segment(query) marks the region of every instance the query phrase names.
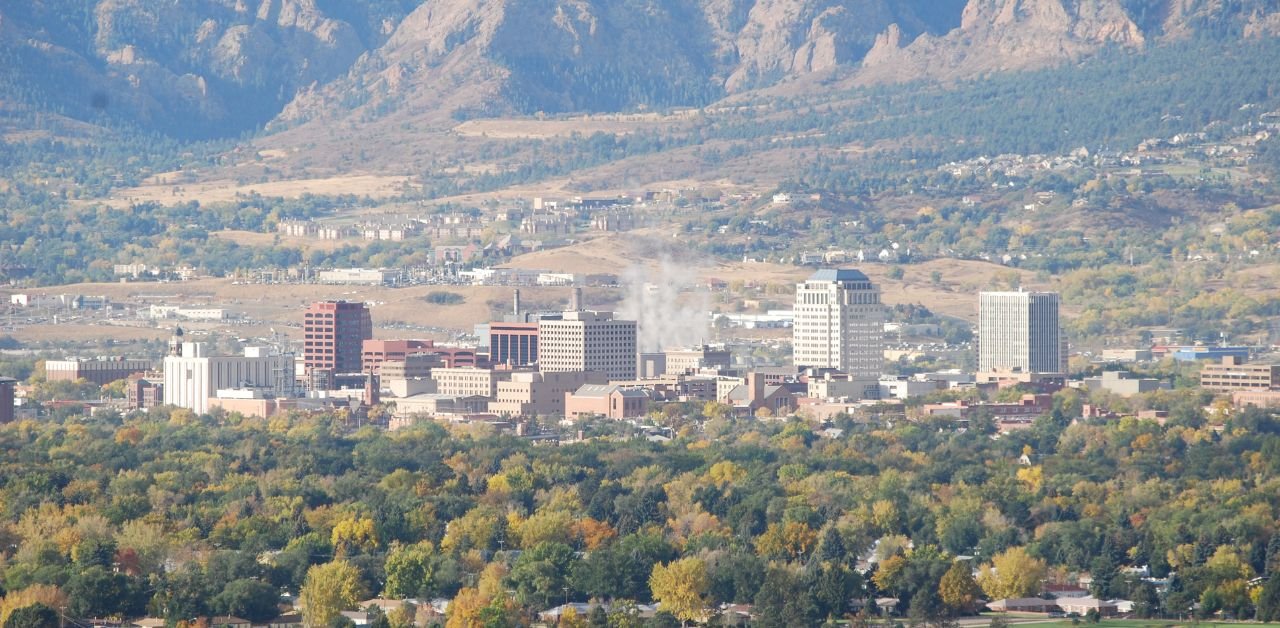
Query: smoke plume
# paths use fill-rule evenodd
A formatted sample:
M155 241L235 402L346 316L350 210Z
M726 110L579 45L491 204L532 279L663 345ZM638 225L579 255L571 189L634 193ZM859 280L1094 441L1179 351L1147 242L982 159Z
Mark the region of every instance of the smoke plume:
M711 339L708 318L711 300L706 288L696 284L696 275L688 265L677 264L665 256L654 266L633 265L621 274L620 281L624 287L625 295L619 307L619 317L638 321L637 346L640 352L657 352L665 349L698 345Z

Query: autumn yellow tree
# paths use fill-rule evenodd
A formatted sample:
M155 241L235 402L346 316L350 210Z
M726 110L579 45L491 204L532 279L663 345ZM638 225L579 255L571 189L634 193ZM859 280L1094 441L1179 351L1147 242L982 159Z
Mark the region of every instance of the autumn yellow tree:
M354 566L341 558L329 563L311 566L308 570L300 594L300 602L303 609L304 624L309 628L318 628L326 626L344 610L354 610L364 594L358 570Z
M983 592L976 581L972 574L970 564L966 561L955 561L941 579L939 585L939 595L943 603L953 612L959 614L966 614L973 613L977 607L977 602Z
M1029 555L1024 547L1012 547L993 557L991 562L983 567L977 582L991 599L999 599L1029 597L1038 594L1047 571L1047 567L1044 560Z
M4 624L15 610L39 603L51 608L56 609L64 607L67 602L66 596L59 587L52 585L37 584L17 591L10 592L0 600L0 625Z
M685 621L701 620L705 615L708 604L707 594L710 584L705 562L699 558L691 557L675 561L666 565L654 564L649 583L654 598L660 602L662 609L671 612L678 618Z

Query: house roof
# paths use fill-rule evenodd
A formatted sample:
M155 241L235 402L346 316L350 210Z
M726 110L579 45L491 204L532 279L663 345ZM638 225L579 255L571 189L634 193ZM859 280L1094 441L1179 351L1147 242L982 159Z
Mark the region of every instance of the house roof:
M811 281L836 281L840 282L851 281L869 281L868 277L860 271L853 269L822 269L815 272L809 279Z

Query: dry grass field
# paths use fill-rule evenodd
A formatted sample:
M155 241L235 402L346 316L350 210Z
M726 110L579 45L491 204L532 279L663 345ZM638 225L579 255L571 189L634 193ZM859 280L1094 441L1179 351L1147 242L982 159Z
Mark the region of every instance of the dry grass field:
M114 207L127 207L135 203L154 202L169 205L195 201L202 203L231 202L241 197L257 194L268 197L298 198L306 194L328 196L349 194L374 198L385 198L400 195L406 186L416 185L411 177L400 175L384 175L362 174L302 179L280 180L262 183L244 184L225 179L187 182L185 173L166 173L150 178L147 185L117 190L108 198L102 201Z

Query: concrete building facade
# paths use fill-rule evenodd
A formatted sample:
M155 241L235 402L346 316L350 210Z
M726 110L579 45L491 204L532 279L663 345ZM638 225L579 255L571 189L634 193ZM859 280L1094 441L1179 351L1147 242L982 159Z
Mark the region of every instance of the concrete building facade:
M111 358L105 359L84 359L73 358L62 360L49 360L45 362L46 380L51 381L74 381L83 379L101 386L151 369L153 365L152 360Z
M591 372L520 372L512 373L510 381L498 382L495 397L487 406L490 413L508 416L564 416L566 395L579 389L586 384L603 384L607 381L603 374Z
M482 396L490 399L495 398L498 382L510 379L513 373L473 367L456 367L454 368L437 368L432 370L431 378L436 384L436 394L459 397L476 396Z
M321 301L311 304L304 313L303 331L304 335L303 356L305 372L309 373L317 369L327 370L334 374L357 373L362 371L362 360L363 342L372 338L372 320L368 309L363 303L340 301Z
M164 359L163 403L190 409L201 414L208 412L210 407L209 400L221 389L244 388L261 388L273 390L277 395L286 396L293 391L293 361L291 356L270 354L259 348L246 348L244 356L208 356L204 343L181 343L180 355L170 355Z
M730 369L732 360L730 352L727 348L703 345L685 349L669 349L665 351L665 374L677 375L692 373L704 368L713 369Z
M1218 392L1226 392L1242 390L1269 390L1280 389L1280 365L1264 364L1246 364L1241 358L1229 356L1221 358L1221 362L1205 364L1200 373L1201 386L1207 390Z
M610 312L580 311L564 312L563 320L542 320L539 324L539 369L544 372L587 371L602 373L611 380L630 380L636 378L637 362L637 325L635 321L615 320Z
M793 329L794 365L837 369L858 378L878 378L883 369L883 329L886 313L881 301L879 288L862 272L851 269L824 269L816 272L804 282L797 285Z
M1025 373L1061 374L1067 372L1067 350L1059 319L1059 294L1050 292L980 292L979 299L978 346L979 350L978 372L1015 371Z

